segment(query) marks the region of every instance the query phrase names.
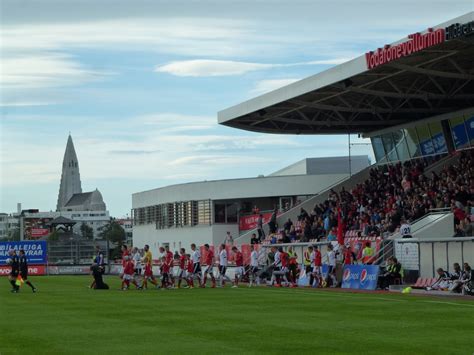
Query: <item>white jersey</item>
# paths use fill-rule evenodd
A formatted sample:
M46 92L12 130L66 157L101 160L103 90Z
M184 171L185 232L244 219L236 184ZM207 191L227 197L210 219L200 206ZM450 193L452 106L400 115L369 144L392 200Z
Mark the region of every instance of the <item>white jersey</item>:
M314 262L316 257L316 253L313 249L313 251L310 255L310 265L314 265Z
M281 266L281 253L278 251L276 251L274 257L274 266L279 267Z
M134 254L133 253L132 261L133 259L134 263L136 269L140 269L142 268L141 261L141 257L139 253L138 252Z
M402 237L407 235L411 235L411 226L408 224L402 224L400 228L400 234Z
M191 260L192 258L193 263L200 263L201 256L200 251L196 249L197 250L192 251Z
M227 253L225 249L224 249L219 252L219 262L220 266L227 266Z
M332 250L327 253L328 263L329 266L336 266L336 259L335 252Z
M251 253L251 258L250 265L253 267L258 267L258 252L255 250L254 249Z

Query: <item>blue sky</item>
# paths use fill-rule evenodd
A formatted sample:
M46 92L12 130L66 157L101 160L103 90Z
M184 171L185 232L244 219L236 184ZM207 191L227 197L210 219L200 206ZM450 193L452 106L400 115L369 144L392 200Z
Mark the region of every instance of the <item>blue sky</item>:
M268 174L305 157L347 155L347 136L294 136L257 134L217 125L217 111L268 91L321 71L384 44L473 10L473 1L330 1L101 1L81 0L7 1L1 3L1 47L0 100L1 112L0 135L0 212L15 211L17 202L22 202L24 208L54 209L58 193L62 160L69 130L73 137L79 160L84 191L99 187L112 215L122 216L130 212L132 192L188 181L253 176ZM352 153L373 155L370 147L357 146Z

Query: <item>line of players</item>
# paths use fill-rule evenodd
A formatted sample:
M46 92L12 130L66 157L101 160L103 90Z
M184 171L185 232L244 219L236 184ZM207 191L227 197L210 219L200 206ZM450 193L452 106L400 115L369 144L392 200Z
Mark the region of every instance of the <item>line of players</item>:
M228 264L228 255L224 244L220 244L217 258L208 244L203 245L206 251L205 262L205 266L201 268L201 253L195 244L191 244L191 253L187 254L185 248L181 248L179 252L178 267L177 273L173 275L174 262L175 258L168 246L158 248L162 257L160 258L161 264L160 268L161 282L160 284L153 274L152 265L153 261L152 254L148 245L145 245L143 258L131 256L126 244L122 246L122 261L123 271L121 275L122 283L121 290L128 290L131 283L138 289L147 289L149 283L153 285L157 288L167 289L176 287L181 288L184 280L187 284L182 288L206 287L208 276L211 281L211 288L220 287L224 287L227 280L234 288L238 287L239 282L245 273L243 261L243 254L236 246L232 247L235 261L235 276L233 281L226 275ZM258 253L255 247L252 247L249 281L249 287L261 283L257 275L258 271ZM142 284L139 280L140 274L137 266L143 263L144 269ZM218 265L218 275L214 275L214 269L215 259L217 259Z
M12 286L11 293L18 293L20 290L20 286L17 282L19 276L21 277L21 281L27 284L31 288L34 293L38 291L28 279L28 267L27 258L23 249L19 250L19 255L17 255L16 250L10 249L8 253L9 257L7 260L7 264L9 264L11 268L9 276L9 281Z

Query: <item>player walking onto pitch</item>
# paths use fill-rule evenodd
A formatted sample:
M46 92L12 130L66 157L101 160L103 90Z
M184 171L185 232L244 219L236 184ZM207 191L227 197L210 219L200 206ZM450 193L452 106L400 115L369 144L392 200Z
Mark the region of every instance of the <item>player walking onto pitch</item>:
M232 250L235 256L235 261L236 265L235 272L235 277L234 281L233 288L237 288L238 286L239 280L245 273L244 267L243 264L243 254L235 245L232 249Z
M178 278L178 288L181 288L181 285L183 278L187 280L186 263L186 257L185 248L180 248L179 267L177 276ZM188 284L189 286L189 281Z
M14 249L10 249L8 253L9 255L8 263L10 264L11 268L11 270L9 276L9 281L12 286L12 291L10 292L15 293L19 292L19 287L20 286L16 285L16 280L19 274L19 259Z
M35 293L37 290L33 285L28 279L28 266L27 259L25 253L25 252L22 248L19 252L19 270L21 277L26 284L31 287L32 291Z
M225 248L225 244L221 244L219 247L219 283L220 287L224 287L225 283L224 279L229 280L227 281L231 282L230 278L226 276L226 272L228 263L227 252Z
M144 270L143 287L145 289L147 289L147 284L149 280L156 288L160 288L157 281L153 274L152 265L153 260L152 258L152 254L149 249L149 245L145 245L144 248L144 256L142 260L145 266Z
M186 254L186 261L185 265L186 267L186 271L187 279L186 279L190 289L193 289L194 287L193 275L194 269L194 265L190 254Z
M257 248L255 244L253 245L252 246L252 251L250 257L250 268L251 266L250 274L249 287L253 286L254 281L258 286L260 283L260 279L257 274L259 270L258 259L258 251L255 249Z
M193 265L193 270L192 275L190 275L193 284L194 277L198 279L199 286L201 283L201 267L200 262L201 254L194 243L192 243L191 245L192 255L191 253L191 258Z
M214 259L214 253L210 248L209 244L205 244L204 247L206 251L206 255L205 259L206 267L204 271L203 281L201 287L206 287L207 277L207 275L210 275L212 284L212 288L216 288L216 281L215 277L213 273Z
M174 288L175 286L175 280L173 272L174 262L174 257L173 252L171 252L168 245L165 246L165 250L166 264L167 262L169 268L168 277L169 278L168 283L170 287Z

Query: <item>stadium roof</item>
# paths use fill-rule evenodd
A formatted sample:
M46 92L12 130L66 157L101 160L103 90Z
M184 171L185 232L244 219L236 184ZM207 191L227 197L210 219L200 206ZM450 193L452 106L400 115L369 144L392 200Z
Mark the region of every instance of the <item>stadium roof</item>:
M224 110L218 113L218 123L228 126L256 132L296 134L322 134L367 133L427 118L474 107L474 11L457 18L373 51L320 73Z

